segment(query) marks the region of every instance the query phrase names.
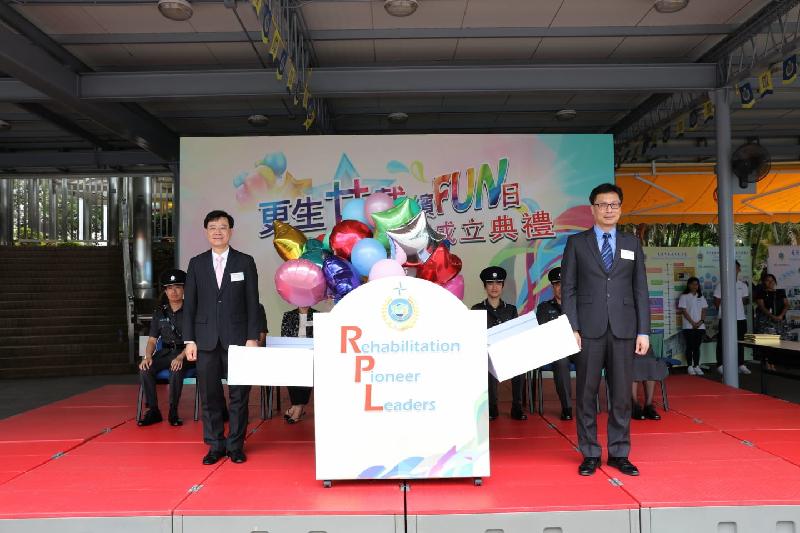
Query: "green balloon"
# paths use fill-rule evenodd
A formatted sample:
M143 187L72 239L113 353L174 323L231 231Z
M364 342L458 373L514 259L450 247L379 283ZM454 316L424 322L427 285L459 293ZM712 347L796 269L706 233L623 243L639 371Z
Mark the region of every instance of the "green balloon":
M316 239L311 239L307 240L304 247L303 252L304 253L311 251L319 250L323 250L324 246L323 242Z
M321 268L322 268L324 261L326 257L330 256L330 252L327 251L321 248L308 250L301 255L301 259L305 259L310 261Z
M329 242L332 229L325 233L324 238L322 242L323 246L323 250L324 249L328 251L332 251L330 247L330 243Z
M396 202L395 206L387 210L380 212L372 213L372 217L375 224L375 228L373 233L373 237L381 242L388 251L390 247L389 239L385 232L405 226L420 210L419 204L415 200L405 197Z
M394 205L396 206L407 200L410 201L411 210L414 216L415 216L422 210L417 200L413 198L401 197L394 200Z

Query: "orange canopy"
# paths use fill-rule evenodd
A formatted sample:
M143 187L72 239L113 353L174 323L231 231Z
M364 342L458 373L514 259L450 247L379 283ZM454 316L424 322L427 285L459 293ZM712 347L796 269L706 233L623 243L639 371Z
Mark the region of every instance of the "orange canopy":
M675 166L668 166L658 166L654 175L650 166L630 166L617 169L616 184L622 188L624 193L624 208L621 223L718 223L716 192L717 185L713 165ZM756 185L756 194L734 194L733 201L734 221L738 223L779 222L800 222L800 163L774 164L769 174ZM734 191L738 190L738 184L734 184Z

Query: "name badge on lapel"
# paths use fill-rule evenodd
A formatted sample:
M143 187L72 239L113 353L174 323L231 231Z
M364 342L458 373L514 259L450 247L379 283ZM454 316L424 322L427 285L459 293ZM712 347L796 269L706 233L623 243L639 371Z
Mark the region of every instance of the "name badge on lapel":
M621 258L627 260L634 260L634 252L630 250L621 249Z
M235 272L237 273L232 273L230 274L231 278L231 282L235 282L244 281L244 273L242 272Z

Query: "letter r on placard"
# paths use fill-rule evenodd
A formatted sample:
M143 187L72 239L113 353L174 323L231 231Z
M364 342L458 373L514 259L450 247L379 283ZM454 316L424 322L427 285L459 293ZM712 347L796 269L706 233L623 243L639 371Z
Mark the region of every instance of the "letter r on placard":
M361 338L362 332L361 328L357 326L341 326L341 353L347 353L347 344L349 343L352 349L356 353L362 353L355 342ZM348 333L352 333L352 335L348 335Z

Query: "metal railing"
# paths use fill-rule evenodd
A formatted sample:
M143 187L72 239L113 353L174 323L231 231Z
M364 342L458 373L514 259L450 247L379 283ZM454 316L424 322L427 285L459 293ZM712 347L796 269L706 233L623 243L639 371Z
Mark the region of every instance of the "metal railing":
M72 176L65 177L16 177L0 178L7 180L9 197L8 214L0 205L0 216L6 216L11 227L11 239L14 244L39 243L62 243L69 242L100 245L119 242L119 238L113 238L108 232L120 230L119 206L113 200L120 196L111 194L113 180L119 182L123 181L112 176L95 177ZM173 178L169 176L130 177L124 181L130 189L134 179L152 179L152 237L154 241L173 240L175 236L175 206ZM133 217L132 209L128 209L128 216ZM132 227L130 217L128 227Z

